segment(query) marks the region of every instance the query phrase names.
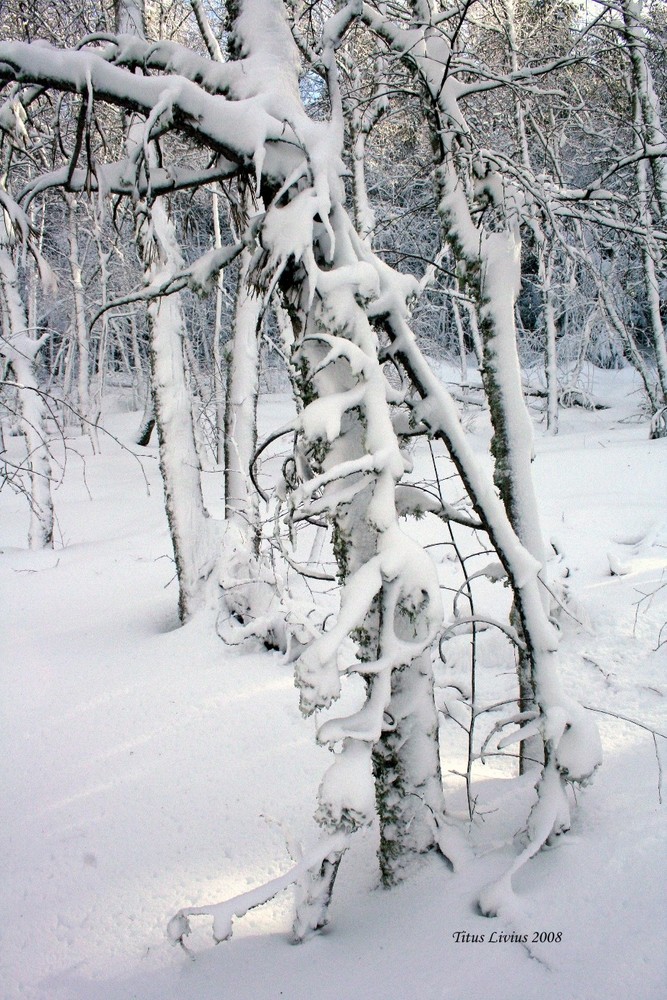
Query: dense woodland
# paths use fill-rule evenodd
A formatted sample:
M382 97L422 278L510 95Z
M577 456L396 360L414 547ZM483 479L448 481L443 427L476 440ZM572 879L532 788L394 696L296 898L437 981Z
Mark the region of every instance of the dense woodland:
M321 723L317 740L336 751L316 805L322 842L279 883L211 911L216 939L228 936L231 919L295 881L301 886L294 927L297 940L324 926L337 868L355 830L380 819L380 875L387 886L403 879L417 856L438 849L456 867L469 849L443 807L432 660L466 644L468 682L458 694L468 742L468 804L474 810L472 766L487 747L514 746L518 772L533 771L537 795L516 862L478 901L482 913L498 913L515 870L569 828L574 787L591 780L601 760L595 720L559 684L558 619L568 601L565 565L543 538L531 474L531 413L556 435L563 408L600 406L587 381L588 366L637 369L643 390L636 409L653 439L667 434L667 144L661 111L667 100L667 10L662 2L535 0L401 0L397 2L257 0L87 3L0 0L0 370L1 488L21 492L30 511L29 546L56 546L54 487L62 474L51 445L84 435L94 453L105 433L105 412L120 401L137 410L137 453L156 435L179 588L180 620L208 613L224 644L260 643L291 660L304 714L328 709L348 684L360 693L356 711ZM504 702L481 708L474 691L490 634L515 666L515 684ZM259 393L291 392L296 415L260 440L255 423ZM488 410L492 431L489 464L478 461L465 434L467 413ZM201 475L220 471L226 518L212 518L202 496ZM414 450L425 446L433 458L428 478L412 476ZM491 585L505 587L504 618L485 609ZM188 935L188 910L169 925L175 942ZM445 580L430 556L439 545L449 551ZM437 377L443 358L460 372L456 384ZM421 544L418 522L428 522L434 541Z

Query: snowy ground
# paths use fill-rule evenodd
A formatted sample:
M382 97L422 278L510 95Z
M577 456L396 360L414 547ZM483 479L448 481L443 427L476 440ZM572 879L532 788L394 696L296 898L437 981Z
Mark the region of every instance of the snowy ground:
M244 653L224 647L204 621L177 628L175 590L155 449L144 450L143 471L135 458L108 439L96 457L84 441L73 442L85 462L72 452L56 499L58 542L55 552L31 553L25 549L27 514L19 498L0 492L0 589L4 624L0 660L3 823L0 827L1 1000L360 1000L474 1000L493 996L497 1000L654 1000L665 995L664 810L659 801L660 772L650 732L600 714L606 761L592 786L581 792L574 828L558 847L541 853L516 879L518 906L511 919L485 919L475 911L476 892L506 865L530 800L530 790L508 779L502 762L478 770L478 816L470 832L478 857L456 875L434 858L408 883L390 893L376 888L374 832L358 836L342 867L327 933L299 948L288 945L291 905L289 895L237 922L232 942L214 948L205 921L191 939L195 962L165 940L165 923L176 909L229 897L287 869L294 840L312 844L318 834L310 816L329 753L314 745L314 722L301 719L290 670L277 654ZM648 442L646 424L629 419L638 405L628 374L596 373L594 391L614 407L592 413L567 411L556 439L537 431L535 473L547 535L556 538L570 568L571 615L563 620L563 662L568 688L587 705L623 714L666 732L667 586L667 466L667 440ZM450 807L456 815L464 812L455 734L444 728L443 763ZM109 426L129 442L138 415L115 413ZM508 933L529 935L527 944L495 940ZM532 943L533 932L552 932L561 940ZM665 768L666 741L656 740ZM484 942L465 941L465 935L484 935Z

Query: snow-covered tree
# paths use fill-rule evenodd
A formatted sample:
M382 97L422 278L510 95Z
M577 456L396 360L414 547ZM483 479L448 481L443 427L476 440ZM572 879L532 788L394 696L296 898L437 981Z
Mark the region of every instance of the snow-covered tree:
M198 0L191 1L199 33L181 41L150 36L140 0L122 0L116 6L116 31L92 32L75 47L0 41L0 79L8 88L1 119L10 155L19 130L44 106L44 93L57 93L73 111L74 137L26 183L24 198L47 197L51 188L130 206L143 277L138 287L117 296L117 304L146 304L152 387L167 508L178 570L182 618L195 614L222 587L223 612L239 620L238 637L252 634L289 651L304 713L329 709L351 676L357 676L357 710L319 725L318 739L333 750L333 762L322 780L316 816L324 831L320 846L283 879L227 907L183 911L172 924L172 937L182 939L190 912L209 912L221 920L215 936L227 936L228 918L297 879L302 884L294 935L300 940L324 925L338 865L354 831L380 817L380 869L387 885L401 879L419 855L436 848L456 860L459 845L445 819L431 661L433 643L444 627L440 587L434 564L406 529L401 516L425 511L486 531L515 597L511 623L500 626L520 651L517 740L537 739L541 748L528 844L512 870L569 826L568 784L587 781L599 763L599 740L587 714L560 690L556 631L551 623L547 559L531 477L532 431L523 396L516 318L523 233L529 232L540 251L539 277L550 346L550 414L555 420L553 259L583 267L584 250L567 242L582 220L571 205L606 203L609 193L593 183L571 190L536 167L524 97L540 98L544 81L573 62L562 50L539 62L525 57L515 36L513 5L454 3L446 11L423 0L406 5L347 3L309 6L306 31L298 4L289 4L292 32L281 0L237 0L227 5L226 58ZM382 127L394 93L403 101L419 95L435 156L434 180L442 249L423 281L392 269L373 249L374 219L365 166L372 129ZM260 325L271 309L275 312L297 397L297 417L274 434L291 433L295 447L272 497L281 555L288 570L327 576L300 561L293 543L303 525L321 537L329 530L341 605L327 625L304 613L265 556L251 483L258 459L255 425ZM447 295L464 306L448 319L465 349L465 319L478 352L493 429L493 479L475 459L454 403L420 350L410 324L410 307L438 268L447 275ZM226 526L213 521L204 506L191 390L201 364L188 328L187 295L217 291L214 343L203 337L217 370L212 382L220 430L222 268L237 266L226 397L225 433ZM411 465L406 441L416 433L443 441L475 511L461 512L404 484ZM214 190L212 247L187 253L180 242L176 209L179 193L209 189ZM465 111L491 94L504 95L521 147L519 161L482 141L485 124ZM492 61L473 45L491 30L508 36ZM503 896L496 885L483 894L480 906L489 913L501 908ZM302 99L300 48L309 60L312 88ZM354 220L346 204L346 156L353 167ZM234 219L224 239L220 221L223 196ZM76 220L69 239L76 293Z

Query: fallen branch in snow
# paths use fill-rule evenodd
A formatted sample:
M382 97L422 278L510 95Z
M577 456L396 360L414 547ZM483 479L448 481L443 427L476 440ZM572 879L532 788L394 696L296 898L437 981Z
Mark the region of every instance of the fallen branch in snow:
M501 878L484 889L479 898L479 908L483 915L496 916L503 912L513 894L511 883L512 876L546 844L550 843L559 832L566 832L567 826L560 826L565 818L562 814L562 795L558 786L560 779L557 769L546 770L542 782L542 793L531 814L530 841L524 850L519 854L510 868ZM613 711L600 709L590 706L580 706L585 710L606 715L639 727L652 734L659 770L658 795L661 804L662 768L658 752L656 736L667 739L667 735L643 723Z
M209 916L213 918L212 933L216 945L232 937L234 917L241 917L251 910L268 902L281 892L298 882L305 881L309 875L324 866L330 858L339 857L349 847L350 835L339 831L325 838L286 873L260 886L222 902L203 906L182 908L168 921L167 934L172 944L181 946L193 958L183 939L191 933L189 916ZM321 922L313 929L318 930L325 926L328 900L321 900ZM307 935L300 936L295 929L295 941L304 941Z

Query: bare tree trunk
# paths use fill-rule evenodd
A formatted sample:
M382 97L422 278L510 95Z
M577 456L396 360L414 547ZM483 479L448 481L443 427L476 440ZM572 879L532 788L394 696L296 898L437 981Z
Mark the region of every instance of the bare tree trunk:
M530 208L527 221L535 240L538 259L538 275L544 320L545 354L545 368L547 399L547 429L549 433L556 434L558 430L558 397L557 338L553 281L553 249L549 246L543 227L536 215L535 209ZM506 30L512 71L516 73L519 69L518 48L516 34L515 7L514 0L503 0L504 12L504 26ZM514 99L516 129L521 153L521 160L525 169L530 172L532 168L524 111L519 94L515 92Z
M109 332L110 328L108 312L104 312L99 321L99 337L91 403L91 418L95 429L101 418L105 388L105 382L108 366L107 362L109 350ZM102 235L99 221L96 217L93 224L100 269L100 304L103 308L108 304L109 288L109 267L110 251L105 250L102 243ZM133 375L125 343L122 347L123 355L129 376Z
M147 388L146 398L143 411L139 427L135 437L136 444L142 447L148 447L154 429L156 420L152 389L150 385Z
M484 353L482 376L494 431L491 446L494 463L494 481L518 539L544 572L546 552L541 530L531 468L533 432L523 395L514 319L514 306L520 278L519 234L512 230L471 238L472 225L465 197L452 166L445 163L438 173L440 188L440 209L447 238L452 242L457 256L466 262L467 285L472 298L478 302L478 313ZM515 604L511 618L524 646L519 652L518 675L521 713L535 713L537 684L536 667L519 604ZM521 771L528 760L542 757L536 740L521 747ZM543 587L541 594L542 610L547 617L549 605L548 591Z
M468 373L467 354L464 330L459 308L456 299L452 298L451 306L456 328L459 353L460 377L461 384L464 389L464 393L467 392L468 380Z
M664 254L661 254L653 235L654 226L651 209L651 195L649 187L649 170L646 160L639 159L635 168L637 186L639 217L646 232L642 239L641 253L643 265L643 279L646 296L648 323L654 350L662 406L667 405L667 346L660 300L660 280L657 263L662 263L663 278L665 274ZM644 144L642 111L645 104L642 100L641 92L635 75L634 108L636 143L640 151ZM667 211L664 217L667 222Z
M257 427L256 422L259 387L259 327L262 303L261 298L249 284L249 271L252 259L248 249L241 253L235 304L232 339L227 361L227 385L224 420L225 514L227 519L238 526L247 537L251 551L257 552L259 541L257 498L249 476L250 465L257 447Z
M27 455L26 459L30 480L29 502L30 506L29 545L32 550L53 546L53 506L51 492L51 465L46 427L46 410L35 371L35 359L46 338L35 340L28 334L26 313L19 289L18 274L8 250L0 244L0 288L2 295L2 314L5 331L0 339L0 354L9 364L17 384L20 429L26 443Z
M553 281L553 266L552 255L546 248L542 248L542 253L546 252L547 260L540 262L542 299L545 324L545 341L547 405L547 430L553 435L558 432L559 396L557 357L557 335L554 306Z
M66 195L68 218L69 260L72 287L74 315L73 324L76 347L77 369L77 403L81 432L89 437L94 451L99 450L99 444L96 438L95 426L91 418L90 384L91 380L91 362L89 344L89 334L86 322L84 288L83 288L76 215L76 202L72 195Z
M224 449L225 445L225 396L223 370L222 331L222 315L224 296L224 275L222 271L218 275L216 286L215 317L212 336L213 376L213 393L215 417L215 447L216 461L218 465L223 465L225 461ZM212 196L212 210L214 233L214 244L217 249L222 246L219 212L219 194L214 190Z

